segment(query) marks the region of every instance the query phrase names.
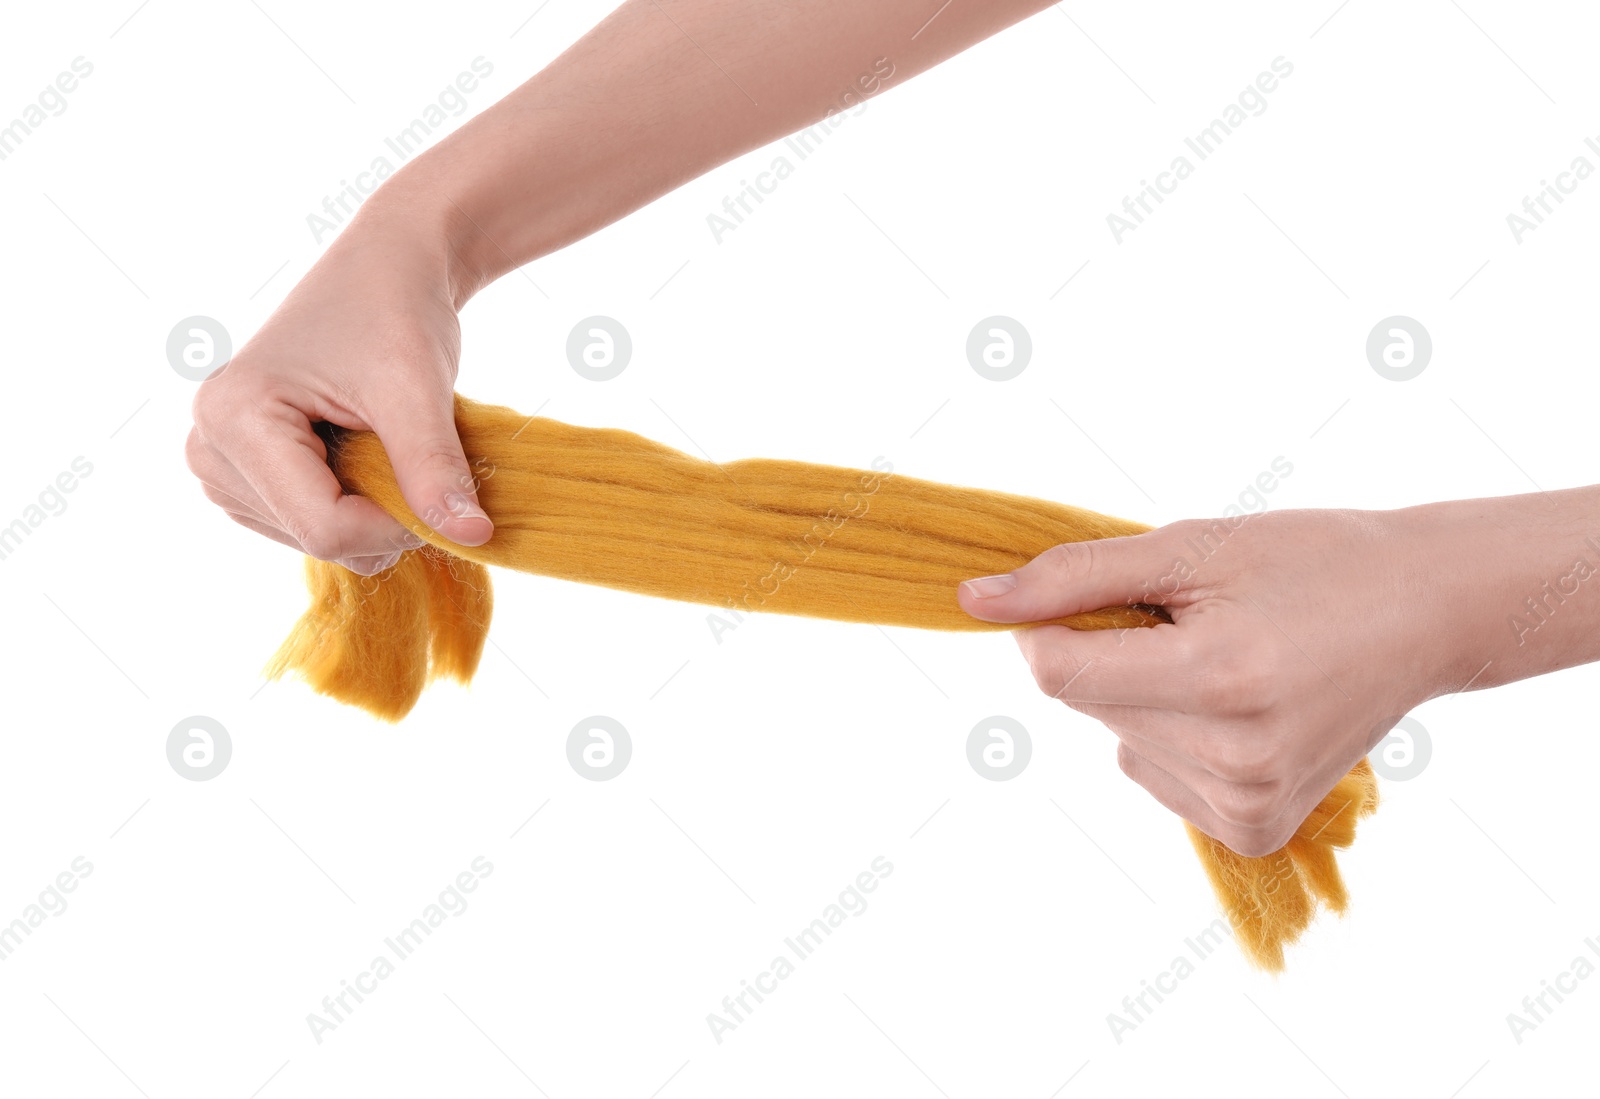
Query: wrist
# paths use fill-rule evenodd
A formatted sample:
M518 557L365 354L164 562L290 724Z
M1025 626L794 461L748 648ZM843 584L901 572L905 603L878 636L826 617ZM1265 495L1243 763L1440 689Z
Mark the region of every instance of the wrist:
M336 244L380 252L388 265L405 270L410 277L423 279L458 312L468 301L503 272L490 268L474 240L482 236L440 178L427 170L428 166L420 159L397 172L362 205Z
M1410 567L1408 578L1409 612L1421 621L1437 654L1438 675L1429 698L1465 689L1481 689L1600 659L1600 489L1578 489L1528 495L1442 502L1384 513L1405 544Z

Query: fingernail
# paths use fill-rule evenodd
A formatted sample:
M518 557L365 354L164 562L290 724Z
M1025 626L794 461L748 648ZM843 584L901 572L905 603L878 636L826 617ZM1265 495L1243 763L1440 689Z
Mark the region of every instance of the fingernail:
M979 598L987 598L1002 595L1013 590L1017 585L1017 578L1012 574L1008 573L974 579L963 582L962 586L973 596Z
M472 519L476 518L487 519L486 513L471 498L460 493L447 493L444 499L445 506L451 515L460 518Z

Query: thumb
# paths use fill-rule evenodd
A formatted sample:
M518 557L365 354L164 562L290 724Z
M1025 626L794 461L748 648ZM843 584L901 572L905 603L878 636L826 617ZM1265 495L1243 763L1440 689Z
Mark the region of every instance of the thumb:
M494 529L477 498L478 482L464 454L455 425L453 394L448 391L441 397L390 405L381 417L374 415L374 429L388 454L404 499L416 516L438 533L460 545L479 546L488 541Z
M1133 603L1165 604L1183 586L1186 565L1172 553L1160 530L1136 535L1061 544L1047 550L1014 572L964 581L958 588L958 603L969 615L987 621L1013 623L1034 622Z

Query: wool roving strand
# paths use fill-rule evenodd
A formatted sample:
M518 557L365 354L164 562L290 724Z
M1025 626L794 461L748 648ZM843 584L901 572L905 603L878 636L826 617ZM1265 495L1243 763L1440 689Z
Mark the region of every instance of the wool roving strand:
M383 447L373 433L325 429L330 464L346 491L370 498L428 543L377 576L361 577L338 565L308 558L305 571L313 602L267 667L269 678L295 671L316 690L393 722L405 716L431 678L471 680L481 656L493 607L488 565L745 612L762 611L876 624L978 632L1024 628L974 619L959 608L954 592L962 579L1011 571L1056 544L1144 533L1150 526L1058 503L995 491L957 487L903 476L880 458L869 471L771 458L714 464L624 430L580 427L456 396L456 423L480 502L494 523L494 535L483 547L464 547L441 537L407 507ZM1342 913L1348 898L1332 851L1353 842L1356 820L1376 808L1376 779L1364 759L1328 795L1280 852L1261 858L1243 858L1188 824L1188 833L1242 950L1263 969L1282 970L1284 945L1298 940L1321 904ZM1078 630L1156 626L1172 621L1161 608L1131 604L1049 620Z

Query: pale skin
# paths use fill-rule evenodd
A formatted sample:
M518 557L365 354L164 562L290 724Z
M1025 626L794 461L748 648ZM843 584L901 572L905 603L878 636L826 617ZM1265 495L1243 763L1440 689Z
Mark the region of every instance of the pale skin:
M1339 779L1419 703L1463 689L1477 690L1600 659L1600 486L1546 493L1438 503L1391 511L1299 510L1249 516L1236 530L1207 520L1184 520L1139 536L1058 546L1009 575L968 580L957 590L961 607L986 621L1026 622L1157 597L1174 621L1154 628L1085 632L1052 625L1019 630L1015 635L1041 689L1107 725L1119 737L1118 760L1124 772L1163 804L1242 855L1261 856L1278 850Z
M542 71L395 174L365 204L254 337L198 390L186 455L207 496L238 522L285 545L371 575L420 543L368 499L341 494L313 423L376 430L390 455L408 505L434 529L462 545L482 545L493 533L453 426L452 397L460 361L460 308L498 277L591 233L710 169L884 90L865 77L891 63L890 88L1047 6L1042 1L818 0L800 4L742 0L629 0ZM1572 580L1577 559L1600 560L1581 540L1600 531L1600 487L1382 511L1292 511L1255 516L1220 537L1207 523L1186 520L1140 536L1056 547L1004 579L978 578L958 588L959 605L980 619L1022 623L1125 602L1163 602L1174 622L1149 629L1089 633L1045 626L1015 633L1041 689L1107 725L1118 737L1122 770L1171 810L1245 856L1276 851L1339 778L1419 702L1465 688L1474 690L1600 659L1600 578ZM1217 548L1202 559L1189 548L1206 529Z

